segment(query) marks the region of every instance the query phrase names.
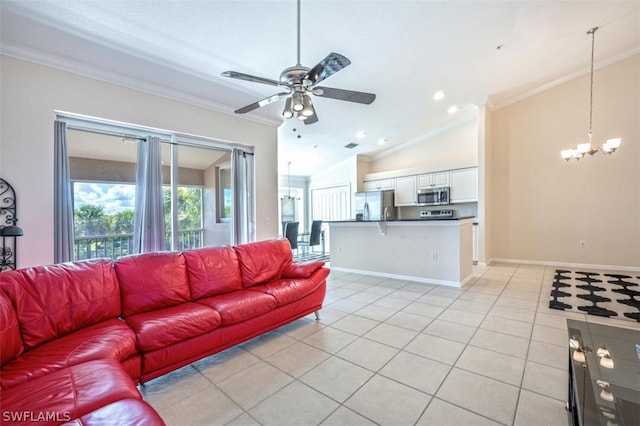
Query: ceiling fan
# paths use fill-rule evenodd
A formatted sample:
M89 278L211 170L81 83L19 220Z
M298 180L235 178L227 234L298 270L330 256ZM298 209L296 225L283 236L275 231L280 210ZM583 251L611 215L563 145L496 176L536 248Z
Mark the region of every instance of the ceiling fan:
M376 94L319 86L317 84L341 70L352 63L345 56L332 52L311 69L300 64L300 0L297 0L297 64L282 71L278 80L269 79L233 71L224 71L221 76L280 87L286 90L236 110L235 113L242 114L249 112L284 98L286 98L285 108L282 114L284 118L291 118L295 116L306 124L311 124L319 121L309 94L322 97L364 104L370 104L375 100Z

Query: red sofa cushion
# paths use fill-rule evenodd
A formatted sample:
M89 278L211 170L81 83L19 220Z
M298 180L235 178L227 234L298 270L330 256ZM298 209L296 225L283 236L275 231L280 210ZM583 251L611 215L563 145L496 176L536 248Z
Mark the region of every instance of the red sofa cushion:
M107 405L89 413L79 418L63 424L69 426L75 425L80 426L94 426L115 425L138 426L164 426L165 423L154 409L146 402L142 400L132 399L125 399Z
M221 315L215 310L197 303L184 303L176 306L130 316L126 320L127 324L133 329L137 337L137 345L139 349L146 352L161 348L186 339L206 333L213 330L221 324Z
M137 353L135 334L124 322L118 319L112 319L80 330L47 343L26 352L3 367L0 374L0 382L3 389L9 388L64 368L91 360L112 359L121 362Z
M255 285L267 283L280 278L283 270L287 263L291 262L292 256L291 247L287 239L280 239L276 240L268 240L236 246L235 249L239 260L243 286L248 287Z
M259 291L273 296L277 301L277 306L283 306L296 301L313 292L322 284L323 280L303 279L282 279L267 284L251 287L250 291Z
M10 301L4 293L0 289L0 365L3 365L14 358L20 355L24 350L21 337L16 313ZM4 275L7 272L0 274L0 280Z
M282 272L282 278L307 278L311 276L314 272L324 266L325 262L321 261L298 262L290 261L285 266Z
M34 267L3 273L0 285L9 297L16 310L23 342L25 349L29 349L82 328L110 319L117 318L120 313L120 291L113 269L112 261L107 259L96 259L86 261Z
M276 299L272 296L265 293L254 291L242 290L217 296L198 300L197 302L211 307L219 312L222 320L222 325L229 325L251 319L274 309L277 305Z
M183 252L186 262L191 294L192 299L196 299L218 295L242 289L242 284L239 266L238 258L233 247L212 247L186 251Z
M177 305L190 300L190 291L187 278L185 259L180 252L159 252L127 256L118 259L115 264L115 269L120 284L122 296L122 313L123 317Z
M140 394L133 382L116 361L110 360L96 360L69 367L35 379L2 392L2 408L4 424L34 424L33 419L43 419L36 424L56 424L78 418L109 404L124 399L141 399ZM45 420L48 415L54 415L53 419ZM10 419L6 418L8 412Z

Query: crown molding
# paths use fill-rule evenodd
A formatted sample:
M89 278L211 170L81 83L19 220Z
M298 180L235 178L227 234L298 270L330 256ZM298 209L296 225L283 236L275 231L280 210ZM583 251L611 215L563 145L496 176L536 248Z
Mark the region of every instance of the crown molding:
M231 107L209 99L184 93L184 92L155 84L139 79L133 78L113 72L104 70L87 64L47 52L10 43L3 42L0 46L0 54L55 69L75 74L84 77L124 87L138 91L206 109L238 118ZM243 119L274 127L280 126L283 120L271 119L254 115L243 117ZM185 72L185 70L175 70Z
M477 109L473 113L468 113L459 119L433 130L418 136L404 143L395 146L389 149L372 156L368 156L369 159L374 161L404 150L409 147L440 135L460 126L478 119Z
M490 109L493 111L500 109L518 102L527 98L541 93L561 85L574 79L590 73L590 66L589 66L547 83L541 85L533 89L524 92L498 103L494 103L489 100L486 102L490 105ZM628 58L640 53L640 47L636 47L606 59L594 64L594 69L599 69Z

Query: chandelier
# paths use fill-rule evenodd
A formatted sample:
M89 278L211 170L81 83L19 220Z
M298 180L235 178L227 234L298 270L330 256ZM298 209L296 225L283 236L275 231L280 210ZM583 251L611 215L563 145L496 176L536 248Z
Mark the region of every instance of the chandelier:
M561 156L567 161L574 159L579 160L586 155L592 155L599 151L609 155L616 151L619 147L621 142L621 138L615 138L609 139L600 147L592 147L592 127L593 105L593 86L594 64L595 33L599 27L595 27L586 32L592 36L591 57L590 80L590 98L589 123L588 142L577 145L576 149L569 149L561 151Z

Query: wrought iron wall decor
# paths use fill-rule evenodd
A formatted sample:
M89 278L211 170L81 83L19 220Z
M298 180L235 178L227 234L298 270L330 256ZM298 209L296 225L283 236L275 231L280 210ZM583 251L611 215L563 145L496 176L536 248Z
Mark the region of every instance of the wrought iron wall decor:
M2 245L0 248L0 272L12 269L15 270L17 263L17 255L16 251L17 237L22 236L23 232L21 228L16 225L18 220L16 215L17 207L15 191L11 185L0 177L0 235L2 238Z

